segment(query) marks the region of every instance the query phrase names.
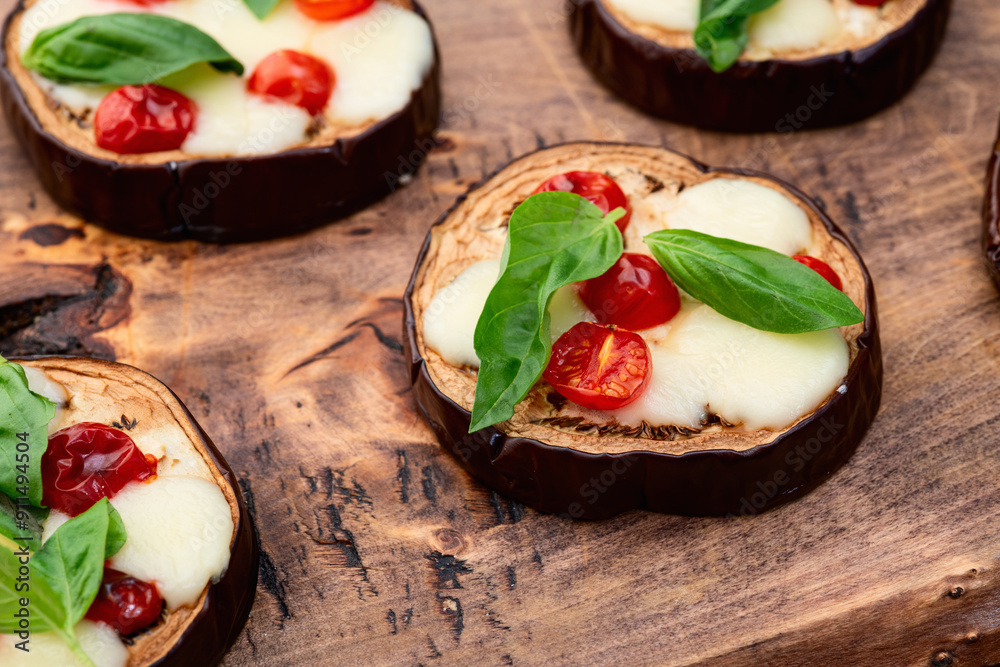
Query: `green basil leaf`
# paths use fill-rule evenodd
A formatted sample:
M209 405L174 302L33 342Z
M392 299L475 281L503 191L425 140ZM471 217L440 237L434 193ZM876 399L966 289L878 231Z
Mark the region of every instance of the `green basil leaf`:
M110 503L103 497L90 509L60 526L39 551L31 557L31 567L34 576L43 579L49 583L65 613L62 629L71 633L74 625L82 619L95 598L101 583L109 532Z
M143 13L119 13L84 18L40 32L22 57L22 65L55 82L127 85L151 83L198 63L207 63L222 73L243 74L244 66L211 37L192 25L168 17Z
M737 61L745 49L749 38L748 33L749 18L754 14L759 13L776 4L779 0L702 0L700 19L693 36L698 53L707 61L714 71L719 72L725 71Z
M598 207L578 195L562 192L549 192L531 196L515 210L510 219L500 278L489 295L474 335L474 346L481 363L477 381L470 433L513 417L515 407L541 377L551 354L548 305L553 293L566 285L603 275L623 253L623 238L614 223L624 215L624 209L618 209L605 216Z
M55 415L56 405L46 398L29 390L25 372L21 367L0 357L0 492L12 499L26 497L33 506L40 507L42 501L41 458L48 446L48 425ZM27 484L23 483L26 476Z
M105 554L105 559L109 559L119 552L124 545L127 539L127 533L122 518L115 508L109 502L108 506L109 522L107 536Z
M6 537L20 545L23 544L33 551L40 549L43 530L43 524L48 515L50 510L24 505L18 506L18 502L0 493L0 535Z
M23 629L19 625L21 609L20 599L25 598L29 601L28 610L31 632L62 632L65 625L65 613L59 603L58 598L47 581L34 573L32 562L27 556L20 555L0 546L0 634L15 634ZM27 560L28 573L26 577L22 575L20 569L23 560Z
M105 497L82 514L60 526L39 551L29 556L23 548L15 553L0 545L0 634L15 634L22 630L19 624L22 612L21 599L27 599L31 632L54 632L65 642L81 665L93 667L94 663L81 647L75 635L75 626L83 617L95 598L102 580L105 557L117 551L124 542L124 527L117 513ZM20 568L27 565L27 574Z
M247 7L254 13L257 18L261 20L265 19L270 12L276 7L280 0L244 0Z
M802 333L856 324L864 320L864 315L848 296L832 286L816 272L787 256L769 249L687 230L663 230L648 235L644 239L663 268L679 287L692 296L729 318L760 330L785 334Z

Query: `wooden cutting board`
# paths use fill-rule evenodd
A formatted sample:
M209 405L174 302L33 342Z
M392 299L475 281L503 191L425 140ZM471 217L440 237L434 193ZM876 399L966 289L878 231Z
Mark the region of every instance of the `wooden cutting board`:
M189 243L162 245L115 237L62 214L42 192L9 132L0 129L0 348L5 354L78 352L141 366L169 384L186 402L237 470L255 512L265 554L253 617L225 664L235 665L977 665L1000 663L1000 299L981 265L978 241L982 183L1000 106L1000 6L992 0L958 0L943 53L905 102L863 124L835 130L747 137L698 132L641 116L595 85L570 50L561 0L426 0L440 38L445 66L445 124L427 165L410 185L368 211L305 236L263 244L221 247ZM818 197L858 244L877 282L886 364L885 398L881 414L850 464L808 497L758 517L693 519L634 512L601 523L581 523L537 514L474 483L438 447L415 413L401 349L401 296L426 229L466 187L515 156L545 145L572 139L624 140L671 146L712 164L765 169Z

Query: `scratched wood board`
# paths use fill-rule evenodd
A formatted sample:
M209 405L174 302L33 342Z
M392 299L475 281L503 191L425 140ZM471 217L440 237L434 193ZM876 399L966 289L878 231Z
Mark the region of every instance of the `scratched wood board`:
M301 237L254 245L157 244L112 236L60 212L42 191L7 128L0 129L0 348L6 353L88 353L133 364L166 381L185 401L236 469L255 514L264 555L254 614L225 665L751 665L978 665L1000 663L1000 472L997 397L1000 390L1000 300L980 262L978 243L982 182L1000 105L1000 5L988 0L958 0L940 59L904 103L862 124L826 131L749 136L705 133L645 117L610 97L580 66L570 46L561 0L426 0L439 36L444 63L444 124L427 164L408 186L366 212ZM437 445L415 412L401 346L402 294L426 229L468 186L519 154L574 138L668 145L711 164L762 169L785 178L818 199L857 242L877 284L886 367L885 399L879 418L850 463L809 497L760 516L695 520L635 511L606 522L582 523L535 513L473 482Z

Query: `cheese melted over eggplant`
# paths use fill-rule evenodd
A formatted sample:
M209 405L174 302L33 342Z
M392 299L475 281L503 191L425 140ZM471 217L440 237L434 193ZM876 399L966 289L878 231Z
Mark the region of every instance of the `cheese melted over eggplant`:
M650 381L641 397L627 407L607 414L575 407L576 411L592 423L614 422L626 428L667 427L694 432L713 419L744 430L783 429L813 411L840 387L849 369L850 354L847 342L838 330L789 335L759 331L725 317L684 294L682 311L669 323L640 333L650 347L652 362ZM809 254L813 246L813 232L807 214L783 194L746 179L714 178L677 192L666 187L646 194L643 180L624 178L618 180L633 206L633 216L625 235L626 252L650 252L641 238L658 229L688 229L766 247L784 254ZM424 344L454 366L478 368L472 337L486 299L497 277L498 259L486 259L471 265L435 293L422 318ZM550 306L553 340L578 322L594 320L578 296L574 285L558 292Z

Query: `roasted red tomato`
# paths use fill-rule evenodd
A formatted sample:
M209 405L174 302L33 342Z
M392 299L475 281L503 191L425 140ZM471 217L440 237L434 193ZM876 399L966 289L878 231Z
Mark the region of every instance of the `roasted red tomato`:
M93 621L106 623L123 635L130 635L150 626L158 620L163 606L163 600L155 586L105 566L102 582L95 599L86 614L86 618Z
M196 108L194 102L180 93L156 84L148 84L141 86L124 86L107 95L99 105L94 118L96 141L100 147L122 154L146 153L179 149L195 124Z
M123 432L98 423L84 422L61 430L50 437L48 447L42 457L41 466L43 485L43 504L73 516L81 514L103 497L111 498L129 482L147 480L156 474L156 459L150 455L145 457L128 435Z
M543 183L536 189L534 193L557 191L569 192L582 196L597 206L606 214L619 207L625 208L626 214L615 223L623 233L630 221L631 211L627 197L615 181L605 174L585 171L575 171L554 176Z
M814 270L831 284L835 288L842 291L842 281L836 272L827 264L821 260L810 256L800 255L794 255L793 259Z
M373 5L375 0L295 0L300 11L311 18L322 21L326 21L344 19L367 10Z
M312 115L320 113L328 103L335 81L335 77L329 66L323 61L311 56L292 50L279 50L269 55L258 64L247 84L249 91L261 95L276 98L305 109Z
M665 323L676 315L681 305L678 289L655 259L641 254L626 253L602 276L583 282L580 289L581 298L600 323L617 325L629 330L643 330Z
M549 363L542 377L564 397L582 406L597 410L610 410L622 407L637 399L646 387L651 369L649 349L640 335L614 327L585 322L576 325L555 342Z

